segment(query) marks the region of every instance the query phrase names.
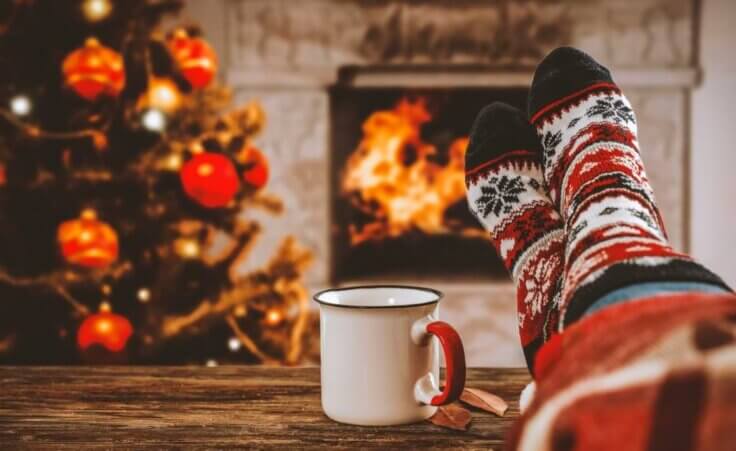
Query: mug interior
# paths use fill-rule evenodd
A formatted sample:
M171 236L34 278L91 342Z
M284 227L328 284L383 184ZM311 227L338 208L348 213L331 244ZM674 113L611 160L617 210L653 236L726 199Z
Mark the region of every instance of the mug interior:
M441 299L442 293L428 287L398 286L365 286L330 289L319 292L314 296L314 300L321 304L343 307L364 308L387 308L417 306L435 303Z

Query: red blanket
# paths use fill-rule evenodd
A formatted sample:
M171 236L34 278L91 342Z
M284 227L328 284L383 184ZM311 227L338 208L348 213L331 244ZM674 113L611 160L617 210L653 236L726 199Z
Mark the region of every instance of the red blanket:
M533 400L511 432L506 447L511 450L679 451L683 450L736 451L736 296L684 293L659 296L612 306L583 319L549 342L540 350L535 366L537 390Z

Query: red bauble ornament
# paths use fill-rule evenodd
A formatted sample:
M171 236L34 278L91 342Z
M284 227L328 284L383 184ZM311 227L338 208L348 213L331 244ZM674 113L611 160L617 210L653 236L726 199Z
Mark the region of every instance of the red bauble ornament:
M65 82L69 86L82 98L92 101L103 95L114 97L120 94L125 85L125 76L123 58L119 53L107 47L101 45L97 39L88 37L84 46L70 53L65 59L62 66Z
M264 154L258 148L251 146L247 146L238 157L244 168L243 175L243 179L247 186L256 190L260 189L266 185L269 177L269 166L268 161Z
M185 30L179 29L174 32L172 37L168 40L168 46L173 57L183 75L194 88L202 88L208 85L214 77L218 68L217 55L207 42L201 38L189 36Z
M209 208L223 207L231 201L239 189L240 185L235 166L229 158L219 153L205 152L193 156L181 169L180 176L183 188L187 195L203 206Z
M79 327L77 335L77 344L82 351L85 351L93 345L100 345L106 350L112 352L120 352L125 348L128 341L133 332L132 324L124 316L106 311L100 312L87 316Z
M57 239L64 257L69 263L91 268L104 268L116 260L118 255L118 238L114 229L106 223L97 219L96 213L89 209L82 212L80 218L63 222L58 228Z

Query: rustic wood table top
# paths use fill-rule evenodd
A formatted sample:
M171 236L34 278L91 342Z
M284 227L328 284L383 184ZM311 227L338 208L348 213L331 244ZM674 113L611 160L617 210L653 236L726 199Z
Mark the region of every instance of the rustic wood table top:
M319 368L281 368L234 366L210 367L0 367L0 447L4 449L53 448L160 448L177 447L210 448L271 448L296 449L333 447L338 448L438 448L501 449L506 431L518 414L518 395L530 378L526 369L469 369L466 386L490 391L504 398L511 405L504 418L470 407L474 418L467 432L454 431L427 423L390 427L361 427L338 424L327 418L320 408Z

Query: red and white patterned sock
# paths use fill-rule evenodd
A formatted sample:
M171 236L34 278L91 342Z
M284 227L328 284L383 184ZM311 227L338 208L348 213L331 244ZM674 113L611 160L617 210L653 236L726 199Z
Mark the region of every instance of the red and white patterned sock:
M529 114L543 146L543 171L551 199L559 210L565 224L565 272L562 297L560 329L581 317L589 306L602 296L614 290L641 282L677 281L710 283L728 288L719 278L686 255L672 249L667 240L666 232L639 154L636 119L632 107L612 78L609 71L586 54L574 48L559 48L548 55L538 67L530 91Z
M468 202L471 210L490 234L491 240L516 285L517 295L518 323L522 344L530 369L537 350L546 339L549 333L554 333L558 322L559 285L563 268L563 222L545 191L540 158L539 141L533 129L522 112L505 104L494 103L481 111L474 123L466 156L466 181Z

